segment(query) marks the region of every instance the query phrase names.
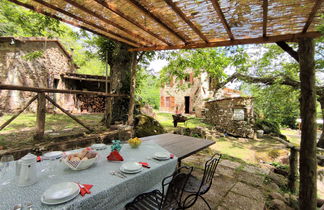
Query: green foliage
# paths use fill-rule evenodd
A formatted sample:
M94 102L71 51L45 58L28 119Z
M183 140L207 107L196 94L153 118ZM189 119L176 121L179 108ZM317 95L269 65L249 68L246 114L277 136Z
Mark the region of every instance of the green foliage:
M30 53L29 53L24 56L23 55L23 59L28 60L26 61L31 61L43 56L44 52L42 51L35 51Z
M292 87L277 84L270 86L258 85L252 84L254 85L248 85L248 90L254 97L254 108L257 115L259 119L263 120L264 119L281 124L281 125L290 127L291 128L296 128L296 120L299 115L299 91L292 88Z
M78 69L77 70L78 73L94 75L100 75L104 76L106 75L105 70L105 66L104 62L102 62L99 58L95 57L91 58L89 58L87 62L86 62ZM108 74L109 72L109 65L108 67Z
M159 109L160 99L160 94L159 81L157 77L153 75L149 75L145 74L146 76L142 78L139 79L137 92L136 95L140 97L144 103L151 105L154 109ZM139 76L136 77L139 78Z
M244 52L243 48L233 47L231 48L214 48L191 50L183 50L171 52L167 57L169 64L161 70L160 75L161 79L161 83L169 82L171 75L175 75L178 80L184 79L188 74L187 69L194 70L195 76L199 75L203 72L207 72L209 76L216 79L218 83L225 80L228 76L225 71L226 68L231 67L235 67L237 72L243 72L247 70L248 66L247 53Z
M29 10L25 9L10 2L6 1L0 1L0 36L28 36L26 37L34 36L38 36L53 37L58 36L64 33L66 26L64 26L57 20L51 18Z
M280 134L280 127L278 123L266 120L256 120L255 127L258 130L263 130L265 134L269 134L271 133L276 134Z

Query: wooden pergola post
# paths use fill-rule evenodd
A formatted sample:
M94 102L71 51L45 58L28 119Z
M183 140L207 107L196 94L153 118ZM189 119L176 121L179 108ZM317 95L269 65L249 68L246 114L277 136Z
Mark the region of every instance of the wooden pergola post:
M36 132L34 136L34 139L37 140L42 140L44 136L45 126L46 107L46 105L45 93L41 92L37 94L37 103L38 101L37 107L36 124Z
M297 149L293 146L294 147L290 147L289 165L288 183L288 188L290 192L295 193L296 191L296 182L298 174L297 175L298 165L298 153Z
M315 78L314 46L313 39L311 38L301 38L299 41L299 47L298 51L299 59L300 71L301 89L300 108L302 124L301 133L300 162L299 173L300 171L300 179L299 202L299 209L316 210L317 192L317 170L316 147L316 101Z

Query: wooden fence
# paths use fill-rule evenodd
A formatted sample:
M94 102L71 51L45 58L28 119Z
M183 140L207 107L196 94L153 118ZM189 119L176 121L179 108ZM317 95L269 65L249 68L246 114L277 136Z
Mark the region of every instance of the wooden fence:
M100 92L73 90L55 89L47 88L29 87L12 85L2 84L0 82L0 90L14 90L23 91L36 92L37 94L28 101L25 106L14 115L8 120L0 126L0 131L7 126L25 110L36 100L37 100L36 128L36 132L33 139L39 140L43 139L44 135L45 127L46 103L46 100L62 111L62 112L71 118L76 122L85 128L90 132L93 132L93 129L92 129L86 125L81 121L59 105L52 99L44 93L56 93L75 94L98 95L104 96L108 98L115 97L129 97L128 95L122 94L113 94Z

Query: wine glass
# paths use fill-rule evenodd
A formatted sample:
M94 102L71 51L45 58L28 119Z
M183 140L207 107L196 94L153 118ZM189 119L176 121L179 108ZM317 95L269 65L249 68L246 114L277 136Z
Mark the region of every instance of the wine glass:
M6 185L10 183L11 181L13 176L10 173L12 169L13 171L13 163L14 159L13 155L3 155L0 160L0 173L1 185Z

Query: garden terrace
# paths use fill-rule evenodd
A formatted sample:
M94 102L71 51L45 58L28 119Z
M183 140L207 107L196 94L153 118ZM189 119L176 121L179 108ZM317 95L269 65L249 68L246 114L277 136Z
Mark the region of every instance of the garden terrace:
M131 46L133 51L173 49L185 49L224 46L243 44L264 43L284 41L295 41L301 37L317 37L321 35L316 32L316 28L320 23L321 15L324 11L321 0L275 0L271 1L265 0L261 1L257 0L200 0L196 1L192 0L120 0L38 0L10 0L10 1L59 20L115 40L123 42Z
M316 129L316 100L315 77L314 44L313 38L320 37L320 33L316 31L321 21L321 15L324 11L323 0L265 0L261 1L257 0L177 0L53 0L8 0L12 2L56 19L118 41L125 43L131 46L128 51L140 51L176 49L186 49L247 44L276 43L299 63L300 69L301 109L302 129L300 153L300 176L299 209L316 209ZM135 74L137 61L136 53L132 54L123 53L125 57L123 64L131 60L131 74L130 97L128 115L128 123L132 124L134 105ZM285 42L298 42L298 53L289 46ZM121 106L126 101L120 101Z

